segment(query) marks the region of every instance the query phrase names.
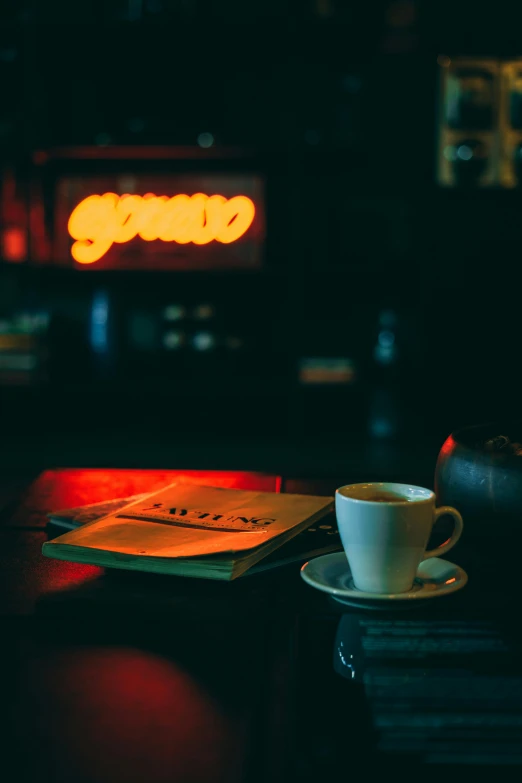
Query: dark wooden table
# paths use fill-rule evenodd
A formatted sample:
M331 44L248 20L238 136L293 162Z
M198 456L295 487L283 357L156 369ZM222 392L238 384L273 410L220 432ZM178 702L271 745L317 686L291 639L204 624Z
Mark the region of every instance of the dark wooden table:
M1 738L4 769L16 770L9 779L42 783L147 783L213 781L335 780L363 767L370 773L405 772L435 779L442 772L492 764L497 777L522 767L522 666L518 614L517 535L494 526L487 532L467 528L452 557L468 571L471 581L463 591L419 608L378 614L342 607L303 583L295 566L226 584L115 571L45 559L39 551L46 538L46 511L140 491L154 482L165 483L165 472L127 471L72 471L46 475L20 496L23 481L4 487L0 534L2 723ZM285 478L283 491L330 494L344 479L335 477L319 481Z

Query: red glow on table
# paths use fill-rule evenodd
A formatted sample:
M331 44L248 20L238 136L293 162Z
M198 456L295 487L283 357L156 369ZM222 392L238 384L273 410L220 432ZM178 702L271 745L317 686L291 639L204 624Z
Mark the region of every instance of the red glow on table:
M178 480L187 481L191 483L237 489L277 492L281 490L281 477L273 475L243 471L173 470L129 469L87 469L83 468L50 470L43 472L31 486L29 491L22 499L17 511L11 520L11 524L24 527L44 527L47 520L41 509L47 512L60 510L158 490Z
M52 742L41 744L42 769L51 769L55 780L139 783L190 783L198 781L219 782L239 780L244 746L240 723L226 714L197 681L172 660L132 647L91 647L85 650L74 648L44 656L34 665L27 682L29 703L23 717L25 730L33 731L39 736L52 737ZM175 622L173 617L164 617L164 622Z
M67 561L61 561L59 565L53 564L47 567L46 584L46 589L51 592L69 589L86 583L102 575L104 570L103 568L83 563L75 563Z

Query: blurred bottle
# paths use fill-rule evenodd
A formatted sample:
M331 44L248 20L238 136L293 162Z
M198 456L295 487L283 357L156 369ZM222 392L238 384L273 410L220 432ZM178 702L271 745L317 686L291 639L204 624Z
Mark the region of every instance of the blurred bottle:
M370 436L374 439L393 439L398 435L401 427L399 386L399 369L398 365L399 351L397 343L398 321L397 313L391 309L384 309L379 313L372 358L371 381L368 420L368 428Z
M99 380L109 380L116 377L119 363L121 359L121 336L118 331L117 314L114 292L106 288L96 288L93 292L89 307L87 338L88 345L90 350L91 364L94 376ZM72 341L69 345L69 350L74 353L75 346Z

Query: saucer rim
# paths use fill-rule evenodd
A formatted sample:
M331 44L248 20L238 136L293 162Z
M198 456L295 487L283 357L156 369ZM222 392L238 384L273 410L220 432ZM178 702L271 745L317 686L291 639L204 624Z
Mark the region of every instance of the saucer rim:
M302 579L310 586L335 598L357 601L358 605L377 602L384 603L400 601L408 602L428 599L450 594L463 588L468 583L468 575L462 567L444 558L432 558L448 564L454 568L457 576L456 581L449 585L442 584L440 588L429 591L423 589L414 591L412 590L402 593L385 594L381 593L372 594L354 589L334 587L325 583L320 583L312 579L307 571L310 564L327 558L332 560L342 557L346 559L344 551L326 554L310 560L303 564L300 571Z

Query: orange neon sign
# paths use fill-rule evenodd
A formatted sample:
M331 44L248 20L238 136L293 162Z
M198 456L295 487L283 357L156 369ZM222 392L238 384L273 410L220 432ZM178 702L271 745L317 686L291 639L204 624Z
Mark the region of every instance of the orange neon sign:
M191 196L180 194L170 198L149 193L143 196L125 194L121 196L111 193L92 195L82 200L71 213L68 223L69 234L75 241L71 249L72 256L79 264L91 264L99 260L109 250L113 243L125 243L138 236L147 241L159 240L176 242L182 244L192 243L202 245L215 240L227 244L236 241L248 230L254 220L255 206L251 199L242 195L228 199L221 195L208 196L199 192Z

